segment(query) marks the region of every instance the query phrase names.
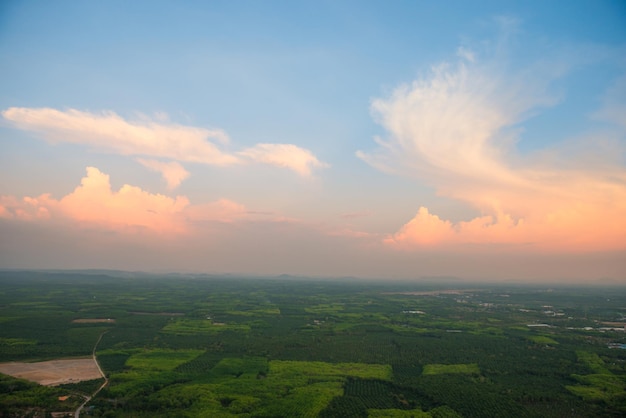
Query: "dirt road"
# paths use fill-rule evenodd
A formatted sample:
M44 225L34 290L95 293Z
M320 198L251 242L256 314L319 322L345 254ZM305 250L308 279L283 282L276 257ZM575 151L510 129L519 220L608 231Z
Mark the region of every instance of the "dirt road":
M88 396L85 400L77 409L74 414L74 418L79 418L81 412L87 403L94 397L108 384L108 380L106 376L103 372L97 360L96 351L97 347L101 340L103 336L107 331L104 331L99 337L93 348L92 355L93 361L97 367L101 375L104 379L104 383L90 396Z

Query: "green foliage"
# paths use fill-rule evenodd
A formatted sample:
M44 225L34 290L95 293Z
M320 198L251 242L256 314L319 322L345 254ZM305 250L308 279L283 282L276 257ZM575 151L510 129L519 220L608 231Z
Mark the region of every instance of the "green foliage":
M623 398L626 391L626 377L609 374L591 374L589 375L572 375L580 384L578 385L570 385L566 386L568 390L587 401L603 401L611 404L614 400Z
M606 367L604 361L600 358L598 354L586 351L581 350L577 350L576 354L578 361L582 363L595 373L600 374L611 374Z
M134 369L150 371L166 371L173 370L178 366L199 356L203 352L199 350L178 350L154 349L134 354L126 361L126 365Z
M19 338L0 338L0 346L5 346L12 347L16 346L33 345L37 344L37 340L31 340Z
M344 417L348 418L357 417L363 417L367 416L367 408L361 398L345 395L343 396L338 396L332 399L325 409L320 412L320 418L325 418Z
M128 351L122 351L108 350L106 351L97 353L97 360L105 374L109 375L111 373L119 372L123 371L126 367L126 362L133 352Z
M178 319L167 324L162 330L163 333L178 335L192 335L197 334L212 335L227 331L231 331L246 332L250 331L250 326L243 324L233 324L215 323L208 319Z
M325 409L332 399L340 395L342 391L340 382L317 382L297 387L291 390L287 396L268 405L265 410L265 415L271 416L308 417L317 417Z
M431 414L418 409L412 410L388 409L368 409L367 414L367 418L430 418L433 416Z
M268 364L267 359L259 357L247 357L243 358L224 358L216 365L210 371L211 376L218 377L233 376L237 378L242 376L255 378L259 376L267 375L268 369Z
M324 304L319 304L312 306L306 307L305 310L306 312L318 315L331 315L336 314L344 310L344 304L340 303L322 303Z
M419 394L409 388L397 386L390 382L378 380L349 378L344 387L344 395L360 399L365 407L371 409L412 409L419 405Z
M217 352L208 349L207 351L188 362L181 364L174 369L177 372L189 375L204 374L208 374L221 360L224 354Z
M458 413L448 406L444 405L445 406L440 406L432 409L428 411L432 418L460 418L462 417Z
M419 380L423 370L422 365L418 364L396 363L392 365L393 373L393 379L394 383L405 386L413 386Z
M427 416L438 417L561 417L565 411L579 417L626 416L626 350L606 348L611 343L621 341L622 334L581 328L622 320L625 289L536 289L520 287L447 288L443 285L263 279L248 280L229 277L113 277L102 274L0 272L0 361L35 360L91 355L95 342L105 330L97 350L98 361L111 382L92 402L91 416L141 417L305 417ZM46 388L23 381L0 380L0 416L40 414L81 401L77 396L60 404L55 395L91 391L99 381L83 382L58 388ZM71 322L78 318L113 318L115 322L82 324ZM545 316L544 305L563 315ZM532 324L547 323L551 328L528 328Z
M77 406L81 399L76 396L71 396L67 401L60 401L58 397L72 394L65 389L61 388L41 386L37 384L5 375L0 374L0 416L24 416L23 411L40 411L43 416L46 412L53 411L70 411Z
M238 311L234 310L225 312L229 315L239 316L254 317L266 315L280 315L281 313L280 309L274 305L265 307L243 311Z
M547 336L543 335L530 335L532 336L528 336L528 339L533 342L539 344L551 345L555 345L559 344L558 342L551 338Z
M463 417L474 417L479 418L488 416L521 417L528 415L524 407L509 396L500 392L501 388L486 381L476 381L472 376L464 374L440 374L424 376L418 387L426 396L436 400L441 405L447 405Z
M626 375L616 375L610 372L604 362L597 354L582 350L578 350L576 353L578 360L595 373L584 375L572 374L572 377L579 383L576 385L566 385L567 390L587 402L596 403L601 403L610 406L618 414L626 414Z
M430 375L449 374L465 374L476 375L480 374L480 370L477 364L473 363L474 364L428 364L424 366L423 373L424 376Z
M90 396L99 388L103 385L105 379L94 379L92 380L82 381L74 383L62 384L56 387L68 390L71 393L77 392L85 396Z
M391 380L392 374L392 368L388 365L367 364L359 363L338 363L291 361L274 360L270 362L270 373L277 374L285 377L303 379L322 376L329 379L348 377L357 377L365 379L376 379Z

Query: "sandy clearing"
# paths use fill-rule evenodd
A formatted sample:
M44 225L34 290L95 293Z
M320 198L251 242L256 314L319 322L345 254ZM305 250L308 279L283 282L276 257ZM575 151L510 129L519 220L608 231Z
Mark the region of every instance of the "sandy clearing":
M100 371L92 358L81 358L79 359L72 359L54 360L42 362L30 363L11 362L7 363L0 363L0 373L36 382L42 385L53 386L68 383L75 383L80 381L97 379L102 378Z

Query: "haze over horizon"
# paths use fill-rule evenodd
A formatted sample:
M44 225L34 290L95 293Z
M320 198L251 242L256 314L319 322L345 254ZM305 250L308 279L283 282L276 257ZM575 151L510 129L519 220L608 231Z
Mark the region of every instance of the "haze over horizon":
M2 58L0 109L0 269L103 269L379 278L458 277L466 279L626 283L626 5L619 1L573 1L565 5L541 1L431 2L251 2L46 2L25 1L0 4L0 54Z

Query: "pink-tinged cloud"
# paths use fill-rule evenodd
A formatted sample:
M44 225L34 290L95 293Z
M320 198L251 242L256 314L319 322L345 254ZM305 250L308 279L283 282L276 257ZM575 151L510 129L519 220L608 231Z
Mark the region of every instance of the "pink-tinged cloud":
M532 250L571 251L626 250L626 171L616 158L624 149L600 134L590 136L586 144L566 145L524 156L516 154L515 143L519 138L514 126L534 111L555 101L546 93L547 83L556 75L540 71L506 71L493 62L481 63L466 51L456 65L447 64L436 67L429 76L397 89L389 98L374 100L372 109L377 119L389 133L386 139L377 138L379 149L370 153L359 152L358 156L373 166L386 172L414 177L434 187L439 195L464 201L481 215L456 223L441 219L422 206L413 219L384 241L390 245L407 249L451 245L511 244L517 251L521 247ZM605 113L606 119L615 118L615 113Z
M169 190L172 190L179 186L182 181L189 177L189 172L180 164L174 161L168 162L164 162L156 160L139 158L135 160L148 169L159 172L165 181Z
M181 231L185 228L179 220L178 216L189 203L188 199L180 196L173 199L167 196L147 192L136 186L124 185L116 192L111 190L109 176L90 166L87 170L87 176L82 179L81 185L70 194L61 199L59 203L65 215L74 220L98 223L102 223L113 228L117 226L137 226L164 232Z
M230 165L239 162L236 157L221 150L211 140L221 143L228 143L228 137L223 131L171 124L159 123L149 120L128 121L113 112L104 112L97 114L71 109L64 111L48 108L24 108L12 107L2 112L3 117L20 129L37 132L45 139L51 142L66 142L86 145L100 151L116 153L128 156L142 155L182 161L220 165Z
M398 232L391 237L385 239L385 242L390 244L407 243L415 245L427 245L444 243L449 242L454 234L453 228L450 222L442 220L437 216L429 213L427 208L421 207L415 217Z
M244 219L248 214L245 207L234 202L224 199L209 203L192 206L185 196L170 197L160 194L153 194L131 185L124 185L117 191L112 191L109 176L93 167L88 167L86 176L81 180L81 184L70 193L59 200L55 199L48 194L43 194L38 197L26 197L19 199L13 196L0 196L0 217L13 220L50 222L69 221L80 226L131 233L138 231L144 231L168 234L180 234L193 233L193 224L199 222L231 222L238 219Z
M620 213L613 213L611 219L601 219L606 213L592 213L593 208L564 208L559 212L548 213L541 217L530 216L516 220L507 215L503 215L499 218L488 216L477 217L471 220L452 223L428 212L427 208L421 207L415 217L394 234L387 237L384 242L395 247L409 250L416 247L437 247L450 249L462 246L469 249L474 245L488 245L492 244L505 245L514 250L554 250L577 251L620 250L626 249L626 221L619 217L615 218Z
M110 111L98 114L71 109L64 111L48 108L26 108L12 107L2 111L2 116L18 129L35 132L48 141L54 143L65 142L86 145L97 151L114 153L126 156L139 156L152 157L180 162L187 162L223 166L228 166L237 164L260 163L287 168L302 176L309 177L314 169L326 167L312 152L292 144L259 144L239 152L230 152L220 148L230 142L229 137L224 131L217 129L212 130L169 123L164 115L159 115L155 121L143 116L140 120L129 121ZM171 188L186 177L186 171L179 165L175 167L152 159L142 159L143 166L162 172Z
M47 193L37 198L25 197L20 200L13 196L0 196L0 218L11 219L27 220L29 221L43 219L49 219L51 215L48 207L39 204L40 201L49 201L50 197Z
M328 164L320 162L310 151L291 144L273 144L261 143L237 153L253 161L290 169L302 176L306 177L310 177L314 169L328 167Z

